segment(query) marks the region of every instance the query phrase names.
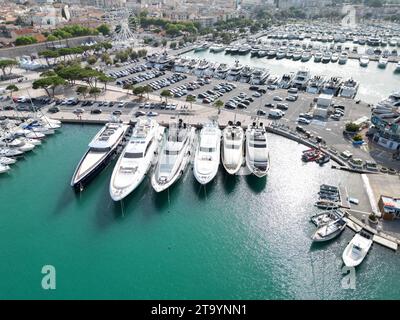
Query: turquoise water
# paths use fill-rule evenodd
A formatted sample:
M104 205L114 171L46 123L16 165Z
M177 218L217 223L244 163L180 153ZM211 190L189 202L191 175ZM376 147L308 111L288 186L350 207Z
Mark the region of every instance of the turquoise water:
M267 180L260 180L249 177L230 177L220 171L215 181L204 191L194 180L190 171L170 190L170 194L155 194L147 180L121 205L112 203L108 194L108 186L112 165L103 171L81 195L76 195L68 185L75 166L86 149L87 143L100 127L94 126L65 125L60 133L50 138L25 159L17 163L9 175L0 177L0 298L19 298L60 299L77 298L206 299L353 299L395 299L400 297L399 255L376 245L357 271L356 291L341 289L341 253L354 233L347 229L336 241L319 246L311 245L310 236L314 229L308 218L315 210L312 204L320 183L345 183L354 177L346 173L335 171L312 164L304 165L299 159L304 147L276 136L269 136L272 166ZM55 266L57 273L57 289L52 291L41 290L41 267L48 264Z
M184 56L196 58L204 58L211 61L233 65L237 59L243 64L255 67L261 67L269 69L275 75L281 76L285 73L296 72L302 67L306 66L313 75L340 76L345 80L351 77L361 84L356 97L368 103L375 103L385 98L394 91L400 90L400 73L395 73L396 64L390 62L385 69L378 68L377 63L371 60L367 68L359 67L359 60L349 59L345 66L337 63L330 63L326 64L313 62L313 58L307 62L296 61L287 59L280 59L282 60L263 58L251 58L249 54L245 56L235 55L228 55L223 52L217 53L210 53L208 50L200 52L191 52L184 54Z

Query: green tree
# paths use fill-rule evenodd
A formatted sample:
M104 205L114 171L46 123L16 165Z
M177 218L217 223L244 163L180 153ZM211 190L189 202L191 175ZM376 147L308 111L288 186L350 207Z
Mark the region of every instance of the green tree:
M219 100L217 100L214 102L214 106L218 109L218 113L219 113L224 104L223 101Z
M170 45L171 50L172 49L176 49L177 45L177 43L175 42L171 42Z
M53 64L57 63L56 62L56 60L59 56L58 52L54 50L43 50L45 51L39 52L39 56L45 58L47 65L50 66L50 59L53 59Z
M56 41L59 39L57 37L51 34L47 36L47 41Z
M345 130L349 132L358 132L360 128L360 126L352 122L350 122L345 125Z
M17 37L15 41L16 46L26 45L33 44L37 43L37 39L35 37L31 36L19 36L21 37Z
M171 92L169 91L171 90L162 90L162 93L161 91L160 96L165 98L166 102L167 104L168 102L168 98L172 96Z
M97 62L98 58L94 55L92 55L88 57L87 60L87 61L89 65L93 65Z
M105 36L110 34L110 29L109 25L105 24L103 24L101 25L96 28L98 32L99 32Z
M161 41L163 47L166 47L168 42L166 39L163 39L162 42Z
M46 77L41 78L36 80L32 83L32 88L35 89L44 89L49 97L54 97L54 95L56 88L60 86L64 86L67 82L62 78L57 75L56 76Z
M99 88L95 87L91 87L89 90L89 94L94 96L95 98L96 101L98 96L101 92L101 90Z
M153 92L152 86L151 88L149 85L145 85L144 87L143 85L143 93L147 94L147 99L149 99L149 93Z
M87 94L89 91L88 87L86 86L78 86L76 90L76 92L83 96L85 98Z
M100 75L99 74L98 79L99 81L104 84L104 91L107 91L107 85L108 83L113 81L114 79L114 78L107 76L104 74Z
M6 90L10 92L11 99L13 98L12 93L18 91L19 89L15 84L11 84L7 86L6 89Z
M7 76L6 75L8 71L8 74L11 74L12 70L13 67L17 65L18 65L17 61L13 59L2 59L4 60L0 60L0 68L3 74L3 76Z
M186 97L186 102L189 102L190 103L190 107L192 110L192 106L193 102L196 102L196 98L192 95L190 95Z
M144 91L144 87L142 86L136 86L138 87L133 87L132 89L132 93L137 96L140 96L142 99Z

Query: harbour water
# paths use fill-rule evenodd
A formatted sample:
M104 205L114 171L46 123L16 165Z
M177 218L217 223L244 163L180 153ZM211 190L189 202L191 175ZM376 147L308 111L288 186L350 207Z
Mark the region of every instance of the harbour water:
M315 229L308 219L316 210L313 205L320 183L346 183L350 187L358 179L348 173L301 162L300 155L304 147L280 137L269 135L272 166L268 178L264 180L248 177L229 177L221 170L213 183L205 190L196 183L190 169L169 193L157 194L152 190L148 178L122 205L112 203L107 189L113 165L100 174L80 195L76 195L69 185L71 176L91 137L99 130L98 126L64 125L60 133L50 138L24 160L19 161L10 173L0 177L0 262L0 298L25 298L64 299L68 298L215 299L384 299L399 299L400 293L399 255L376 244L366 259L356 271L356 290L344 290L341 285L341 254L354 233L348 229L335 241L321 245L311 245L310 236ZM44 291L41 287L42 265L53 265L57 272L57 290Z
M378 68L378 62L374 61L370 61L368 67L359 67L359 60L349 59L345 65L341 65L337 63L332 63L324 64L320 62L316 64L312 59L307 62L296 61L287 59L276 60L278 59L259 58L251 57L250 54L244 56L238 55L230 55L223 52L217 53L210 53L208 49L207 51L195 52L192 51L184 54L184 56L192 58L205 59L209 61L233 65L237 59L241 64L269 69L271 73L281 76L285 73L296 72L302 67L307 67L313 75L340 76L345 80L351 77L361 84L356 97L368 103L375 103L385 98L394 91L398 91L400 87L400 73L395 73L396 63L389 63L385 69Z

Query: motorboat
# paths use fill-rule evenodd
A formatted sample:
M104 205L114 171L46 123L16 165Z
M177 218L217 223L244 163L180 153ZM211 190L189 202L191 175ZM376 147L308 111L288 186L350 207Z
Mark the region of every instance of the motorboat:
M347 63L348 59L348 53L346 52L341 52L340 56L339 57L338 63L342 65Z
M331 52L327 51L323 54L321 61L323 62L321 63L329 63L331 60L332 55Z
M365 55L361 55L363 56L360 56L359 61L360 66L363 67L367 67L369 63L369 56Z
M162 145L157 165L152 175L151 180L152 187L156 192L160 192L166 190L182 176L187 166L190 161L193 143L195 135L195 128L183 123L182 119L179 119L178 123L171 123L168 131L167 138Z
M331 61L332 63L336 63L339 59L339 55L336 51L335 53L333 53L331 57Z
M319 75L314 75L309 81L306 90L307 93L316 94L320 92L325 82L325 76Z
M12 158L23 157L24 152L23 152L19 150L7 148L0 148L0 156L5 157Z
M400 62L398 62L395 69L395 72L400 72Z
M240 74L239 82L244 83L249 83L253 73L253 68L249 67L250 66L245 66L242 70Z
M321 62L323 55L323 53L319 51L317 51L316 53L315 51L314 58L314 62Z
M311 74L308 68L301 68L296 74L292 81L291 86L300 89L305 89L308 81L310 80L311 76Z
M10 169L11 168L7 165L0 164L0 174L8 172Z
M300 60L302 56L303 52L304 51L298 50L294 52L293 55L292 59L295 60Z
M22 152L27 152L32 151L35 147L35 145L28 143L24 142L23 140L11 138L5 138L0 141L0 146L2 147L6 147L11 149L18 150Z
M264 69L259 68L258 70L256 67L252 73L250 79L250 84L255 85L261 85L265 83L269 75L269 71Z
M378 67L383 69L386 68L386 67L388 63L388 57L384 56L381 56L378 62Z
M17 160L12 158L4 157L0 157L0 165L10 165L16 163Z
M276 59L282 59L286 57L286 50L284 49L279 49L276 54Z
M217 63L211 63L207 69L205 70L203 75L206 76L210 77L214 76L215 73L218 68L219 64Z
M237 53L240 55L248 55L246 54L250 53L251 49L252 49L250 45L244 44L246 45L244 45L239 48Z
M335 209L339 208L339 204L338 202L324 199L323 200L319 200L315 202L315 206L321 209Z
M328 241L333 239L341 234L345 228L347 224L347 222L342 218L336 220L323 225L318 228L314 234L313 233L312 240L315 242L319 242Z
M128 131L129 126L124 124L110 122L101 128L101 129L95 136L89 144L89 148L79 162L71 179L71 186L73 187L78 191L82 191L86 184L98 174L103 169L107 166L117 152L118 147L123 141Z
M224 51L226 47L221 44L217 44L210 46L209 51L213 53L218 53Z
M123 199L136 189L143 180L153 163L164 133L165 128L159 125L156 120L148 117L139 117L135 127L131 136L120 156L115 166L111 177L109 189L111 198L115 201L119 201Z
M339 95L340 96L347 98L354 98L357 93L359 87L359 83L352 78L351 78L347 80L343 82L343 83L340 90Z
M267 57L270 59L275 58L277 54L277 50L275 49L271 49L267 51Z
M323 92L321 93L337 96L341 87L342 83L342 78L340 77L332 77L326 81L321 91Z
M205 72L209 67L209 62L205 60L201 60L198 64L196 68L195 68L193 73L194 73L195 76L199 77L203 76Z
M240 61L236 61L234 66L231 68L226 76L226 79L229 81L236 81L239 79L241 71L242 71L243 67L239 62Z
M231 120L224 129L222 133L222 148L221 155L222 163L225 169L228 173L232 175L237 174L241 167L243 162L244 152L243 146L244 144L244 132L239 121L235 125Z
M290 88L292 81L295 75L294 73L287 73L283 75L282 76L278 84L278 87L283 89L287 89Z
M304 62L306 62L310 60L312 56L312 55L310 50L305 50L307 51L304 51L301 57L301 61Z
M216 175L218 171L220 160L221 132L219 128L217 123L211 123L204 125L200 132L199 141L197 145L194 161L193 172L196 179L200 184L204 185L208 183L213 180Z
M360 233L357 233L346 247L342 255L342 258L345 265L349 267L355 267L361 264L364 259L368 253L373 243L370 235L365 232L361 231Z
M218 67L215 74L215 77L219 79L225 79L228 73L229 69L228 65L224 63L223 63L218 66Z
M198 52L205 51L210 47L210 45L206 43L205 43L203 44L202 44L198 46L197 46L194 48L194 52Z
M258 123L253 122L246 130L246 165L249 171L256 176L260 178L266 176L270 168L269 147L267 141L267 136L265 128L263 123Z
M345 213L339 209L330 209L316 214L311 217L310 220L315 226L319 228L320 227L338 220L338 219L342 219L345 215Z

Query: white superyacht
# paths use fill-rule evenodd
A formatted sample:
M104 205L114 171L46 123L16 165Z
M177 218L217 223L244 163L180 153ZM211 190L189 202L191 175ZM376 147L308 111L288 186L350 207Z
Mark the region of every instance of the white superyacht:
M163 136L165 128L159 125L156 120L146 117L140 117L127 144L121 154L114 168L110 182L109 190L111 198L115 201L119 201L123 199L136 189L140 184L149 170L156 156L160 142Z
M244 152L244 147L243 149L244 141L244 132L238 121L235 125L230 121L223 131L222 134L222 149L221 153L222 163L225 169L228 173L232 175L237 174L241 167L243 162Z
M266 131L262 123L256 124L255 122L247 128L246 133L246 164L251 173L260 178L266 176L270 168L269 147L268 147Z
M157 193L165 190L168 188L182 176L190 160L192 147L195 134L195 128L187 125L180 119L178 123L172 123L169 128L167 138L164 142L160 152L160 154L157 165L152 175L151 182L153 188Z
M218 171L220 160L220 153L221 131L216 123L207 124L201 129L200 134L199 142L197 146L194 161L194 166L193 170L195 178L199 183L204 185L210 182L216 175Z

